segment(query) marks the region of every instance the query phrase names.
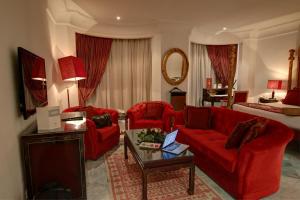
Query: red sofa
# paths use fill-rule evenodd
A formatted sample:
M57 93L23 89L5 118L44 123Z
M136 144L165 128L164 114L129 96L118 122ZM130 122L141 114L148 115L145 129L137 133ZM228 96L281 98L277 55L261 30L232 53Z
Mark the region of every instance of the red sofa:
M151 101L147 102L143 102L136 104L127 111L127 116L129 120L129 127L130 129L151 128L159 128L165 131L170 131L171 129L171 119L173 119L174 115L174 110L172 105L166 102L160 101ZM148 105L152 105L155 104L162 106L162 110L161 114L158 118L154 119L148 118L145 116L147 109L153 109Z
M63 111L66 112L75 112L77 111L86 112L86 117L87 131L84 136L85 152L85 160L96 160L102 155L106 152L111 149L115 146L119 144L120 134L120 129L118 123L118 111L111 109L97 108L90 106L84 107L78 106L76 107L69 108ZM105 114L106 113L110 114L112 121L112 126L102 127L104 128L97 129L95 124L92 120L92 116Z
M293 131L289 128L281 123L276 121L270 120L263 135L244 145L240 150L236 149L225 149L224 146L228 137L238 122L244 121L258 116L256 116L223 108L211 107L212 115L212 120L211 129L205 130L185 128L183 120L183 113L176 113L175 127L179 128L179 133L177 137L178 142L184 143L190 145L190 149L195 155L195 164L225 190L234 197L238 199L245 199L254 200L271 194L279 190L280 182L282 161L286 145L293 137Z

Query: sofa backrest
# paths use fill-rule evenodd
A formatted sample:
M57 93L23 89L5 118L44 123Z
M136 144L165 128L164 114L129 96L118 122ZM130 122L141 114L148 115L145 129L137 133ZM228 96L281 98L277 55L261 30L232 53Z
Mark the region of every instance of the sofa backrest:
M229 135L230 135L232 131L239 122L245 121L251 119L258 117L256 116L241 112L228 109L227 108L211 107L212 111L212 124L211 122L212 129L216 129L215 130L228 136Z

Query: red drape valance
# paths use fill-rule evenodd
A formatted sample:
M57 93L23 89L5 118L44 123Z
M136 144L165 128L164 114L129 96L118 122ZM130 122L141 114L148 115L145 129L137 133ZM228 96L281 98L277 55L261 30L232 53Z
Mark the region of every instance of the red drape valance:
M110 53L112 42L112 38L104 38L85 35L76 33L76 45L77 57L81 58L84 62L86 74L87 74L87 78L78 82L78 86L79 92L78 91L79 99L79 105L85 105L86 100L91 96L96 88L100 82L105 71L106 66Z

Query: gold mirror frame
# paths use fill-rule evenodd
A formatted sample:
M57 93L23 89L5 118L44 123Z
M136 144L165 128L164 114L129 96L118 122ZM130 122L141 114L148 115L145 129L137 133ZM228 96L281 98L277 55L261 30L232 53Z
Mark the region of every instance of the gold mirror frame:
M169 84L174 85L178 85L184 81L187 75L189 66L189 63L186 55L181 49L177 48L173 48L171 49L170 49L166 52L165 53L163 57L162 64L162 73L164 77L164 78ZM180 79L175 81L170 78L167 73L167 63L168 59L173 53L177 53L181 55L183 59L182 68L182 75Z

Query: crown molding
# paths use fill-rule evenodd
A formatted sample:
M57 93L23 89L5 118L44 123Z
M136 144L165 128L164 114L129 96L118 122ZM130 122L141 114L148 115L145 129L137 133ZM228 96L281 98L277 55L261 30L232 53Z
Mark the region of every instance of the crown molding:
M299 12L279 17L253 24L240 27L240 28L232 30L231 32L236 35L244 39L250 38L263 39L280 36L283 35L295 33L299 31L300 19L300 12Z
M97 24L97 21L77 5L71 0L58 0L54 1L52 0L48 0L48 7L46 11L49 17L54 24L67 26L78 29L83 31L87 31L88 30L92 27Z

